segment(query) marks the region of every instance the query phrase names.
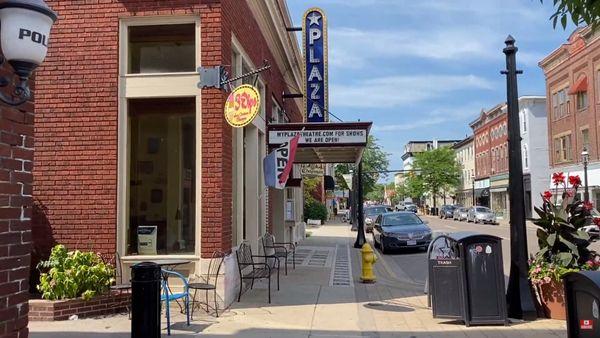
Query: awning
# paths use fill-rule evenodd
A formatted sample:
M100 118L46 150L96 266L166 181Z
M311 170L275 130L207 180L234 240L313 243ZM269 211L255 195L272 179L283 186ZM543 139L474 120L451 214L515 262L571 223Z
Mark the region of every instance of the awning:
M302 123L268 124L268 143L270 148L274 148L287 141L299 132L301 136L296 153L295 163L357 163L362 157L363 152L367 144L368 136L372 123L370 122L346 122L342 123Z
M585 75L580 77L574 85L570 88L569 93L570 95L576 94L580 92L587 92L588 83L587 76L586 77Z
M328 175L325 175L324 178L324 186L325 190L335 190L335 181L333 177Z

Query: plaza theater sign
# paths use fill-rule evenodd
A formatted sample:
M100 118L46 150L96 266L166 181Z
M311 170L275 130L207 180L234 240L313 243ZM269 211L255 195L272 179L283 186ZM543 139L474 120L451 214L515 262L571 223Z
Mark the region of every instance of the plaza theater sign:
M304 113L306 122L328 122L328 97L327 44L327 33L326 18L324 12L318 8L311 8L304 13L303 22L303 49L305 62L304 73Z

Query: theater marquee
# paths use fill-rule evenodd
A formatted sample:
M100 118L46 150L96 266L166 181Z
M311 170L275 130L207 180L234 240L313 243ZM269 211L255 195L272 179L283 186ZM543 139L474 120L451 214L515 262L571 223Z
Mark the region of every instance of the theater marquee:
M328 57L327 44L327 31L326 18L324 12L318 8L311 8L304 13L303 22L303 47L305 63L304 72L304 113L306 122L328 122L328 78L327 61Z

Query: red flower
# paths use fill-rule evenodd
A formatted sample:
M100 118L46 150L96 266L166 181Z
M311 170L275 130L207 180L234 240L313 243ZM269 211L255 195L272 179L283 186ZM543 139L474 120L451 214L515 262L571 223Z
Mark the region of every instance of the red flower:
M566 191L567 196L569 197L573 197L574 195L574 191L571 189L570 189Z
M583 204L584 209L588 211L592 210L593 208L593 204L589 201L584 201Z
M579 176L577 175L573 176L569 176L569 184L576 188L580 186L581 186L581 180Z
M564 184L565 180L565 176L564 176L563 172L557 172L552 175L552 180L555 185L562 184Z
M551 196L552 198L552 193L549 191L545 191L542 196L545 201L550 201Z
M593 221L595 225L600 226L600 218L593 218Z

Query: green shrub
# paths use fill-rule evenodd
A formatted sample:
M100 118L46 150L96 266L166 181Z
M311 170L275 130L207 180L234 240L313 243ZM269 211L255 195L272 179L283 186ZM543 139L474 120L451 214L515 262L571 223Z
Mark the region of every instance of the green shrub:
M305 202L304 211L304 220L306 221L309 219L317 219L323 222L327 221L327 209L325 204L319 202L314 200Z
M50 300L67 299L80 297L87 300L108 290L114 279L114 270L112 266L105 264L97 254L92 252L82 252L78 250L68 252L64 245L56 245L52 250L48 261L43 261L38 264L38 269L49 269L40 275L40 282L36 288L42 293L42 298Z

